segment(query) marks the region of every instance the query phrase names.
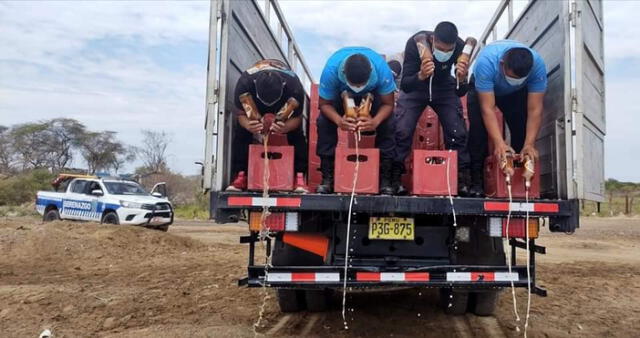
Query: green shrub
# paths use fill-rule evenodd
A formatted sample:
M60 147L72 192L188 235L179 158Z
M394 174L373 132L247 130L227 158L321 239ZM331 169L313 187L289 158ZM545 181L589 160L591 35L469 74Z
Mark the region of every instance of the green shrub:
M36 192L39 190L51 190L51 181L55 176L45 169L36 169L5 178L0 178L0 206L16 206L31 202L35 202Z

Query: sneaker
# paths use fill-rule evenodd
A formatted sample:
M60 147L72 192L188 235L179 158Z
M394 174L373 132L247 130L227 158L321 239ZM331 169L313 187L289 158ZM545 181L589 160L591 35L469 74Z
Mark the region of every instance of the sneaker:
M306 185L303 173L300 172L296 174L296 178L294 192L297 193L305 194L309 192L308 189L307 185Z
M247 177L245 172L244 171L240 171L232 182L225 190L227 191L238 192L243 191L247 189Z

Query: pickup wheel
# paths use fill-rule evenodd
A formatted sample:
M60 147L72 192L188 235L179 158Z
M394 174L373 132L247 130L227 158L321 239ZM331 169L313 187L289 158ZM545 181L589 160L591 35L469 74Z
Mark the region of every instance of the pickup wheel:
M49 209L43 216L43 221L45 222L49 222L53 221L60 220L60 216L58 210L56 209Z
M451 315L464 315L466 312L468 304L469 293L466 291L459 291L448 288L440 288L440 302L443 309L446 314Z
M119 224L119 220L118 216L115 212L111 211L105 213L102 218L101 223L108 224L113 224L117 225Z
M471 309L475 315L482 316L490 316L494 314L499 296L499 291L488 291L486 292L478 292L473 294L470 301Z

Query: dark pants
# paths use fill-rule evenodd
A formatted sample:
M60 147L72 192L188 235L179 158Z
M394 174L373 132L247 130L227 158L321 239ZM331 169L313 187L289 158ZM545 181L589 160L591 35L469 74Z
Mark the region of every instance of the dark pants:
M455 83L439 86L434 86L432 92L432 102L428 101L427 93L417 91L409 93L401 92L396 104L394 113L396 121L396 130L395 134L396 146L395 161L403 163L411 151L414 133L419 119L427 104L433 109L437 115L444 132L445 147L452 150L456 150L458 154L458 169L468 169L470 160L467 148L467 133L460 99L455 93Z
M524 144L526 134L527 114L527 100L528 92L526 87L509 95L496 97L496 104L502 113L505 121L509 128L510 133L511 145L516 152L520 152ZM475 172L481 172L483 169L484 161L487 156L488 148L488 135L482 117L482 113L478 98L477 92L472 81L467 96L468 111L470 123L468 149L471 155L471 169ZM503 124L499 128L504 129Z
M238 123L234 121L234 129L232 149L232 166L231 170L234 175L241 171L247 171L249 149L249 145L253 143L253 135ZM295 172L307 173L308 159L308 149L306 140L303 133L302 128L299 128L287 134L288 144L294 146L294 166Z
M331 158L335 157L335 150L337 143L337 125L332 122L321 113L317 119L318 141L316 152L318 156ZM395 152L395 141L394 136L395 126L395 122L392 116L382 121L376 130L375 146L380 149L380 153L381 159L393 159ZM372 116L375 116L381 104L379 96L375 95L371 110ZM334 107L341 116L344 114L342 103L342 99L334 101ZM356 97L354 100L357 106L359 104L360 98Z

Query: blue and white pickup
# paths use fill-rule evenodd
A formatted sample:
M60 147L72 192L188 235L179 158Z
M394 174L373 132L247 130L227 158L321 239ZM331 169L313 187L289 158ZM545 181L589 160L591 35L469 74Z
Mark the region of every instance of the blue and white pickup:
M68 184L65 192L38 191L36 201L36 209L43 217L43 221L51 221L59 219L69 220L94 221L110 224L121 224L138 225L166 231L169 225L173 223L173 208L168 199L158 192L148 193L136 182L125 180L100 178L87 176L82 178L75 178Z

